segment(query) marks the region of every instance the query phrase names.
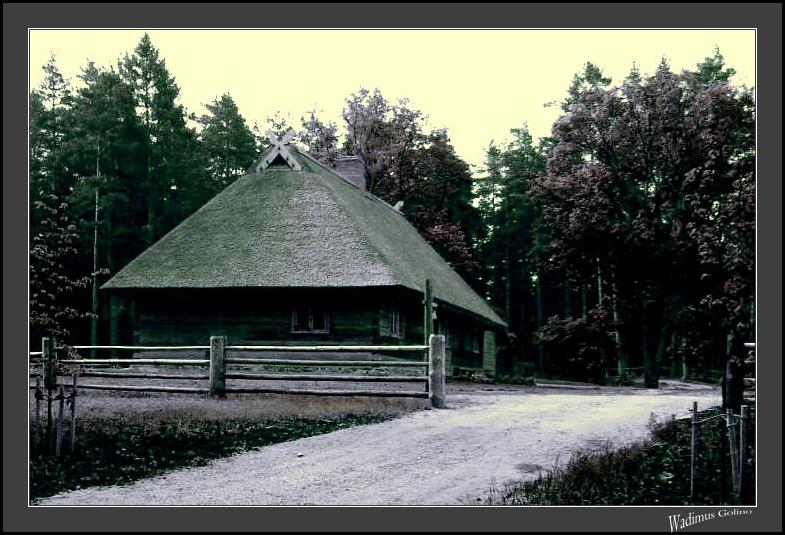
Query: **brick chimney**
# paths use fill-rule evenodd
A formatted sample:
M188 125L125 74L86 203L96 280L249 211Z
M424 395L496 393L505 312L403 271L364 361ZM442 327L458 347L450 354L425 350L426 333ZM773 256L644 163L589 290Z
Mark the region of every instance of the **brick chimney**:
M335 168L335 172L340 175L363 191L367 191L367 180L365 166L363 160L357 156L344 156L340 155L336 157Z

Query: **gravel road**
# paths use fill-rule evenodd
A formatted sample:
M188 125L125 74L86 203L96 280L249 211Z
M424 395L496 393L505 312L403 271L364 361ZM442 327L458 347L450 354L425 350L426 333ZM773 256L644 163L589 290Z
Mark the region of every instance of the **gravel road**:
M661 420L674 416L685 417L694 399L702 409L722 403L718 387L668 382L658 391L628 388L583 388L556 384L534 388L492 388L457 386L448 389L448 409L417 411L384 423L356 427L322 435L281 443L212 462L206 466L179 470L163 476L142 480L130 485L83 489L43 499L39 505L425 505L474 503L486 497L491 486L536 477L541 468L546 469L567 460L576 448L601 446L609 440L615 447L647 438L651 413Z

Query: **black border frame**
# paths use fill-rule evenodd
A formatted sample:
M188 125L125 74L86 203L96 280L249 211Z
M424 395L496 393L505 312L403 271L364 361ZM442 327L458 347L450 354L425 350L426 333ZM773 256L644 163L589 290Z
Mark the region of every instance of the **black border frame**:
M758 178L758 289L758 322L759 370L758 377L759 457L758 505L751 514L707 522L689 529L697 531L781 531L781 375L781 286L782 68L782 4L452 4L273 4L3 4L3 259L3 383L4 415L3 468L3 531L404 531L417 530L446 531L668 531L667 515L699 509L672 507L478 508L391 507L235 508L184 507L180 508L59 508L27 507L26 452L26 418L18 403L27 396L19 377L26 372L26 340L14 333L26 333L27 263L27 237L22 224L27 221L27 160L26 156L27 102L27 29L33 27L115 27L158 28L227 27L347 27L598 28L757 28Z

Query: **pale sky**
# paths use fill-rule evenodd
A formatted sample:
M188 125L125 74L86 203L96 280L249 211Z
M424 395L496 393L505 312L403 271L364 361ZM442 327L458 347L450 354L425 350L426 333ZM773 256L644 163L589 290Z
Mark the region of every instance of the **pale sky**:
M228 91L251 127L256 120L262 128L266 117L278 111L290 115L296 128L300 117L315 107L320 118L342 124L341 111L346 98L361 87L378 88L390 102L408 96L411 106L428 114L428 128L446 127L459 156L480 168L490 140L503 141L509 138L509 130L527 123L535 139L550 134L550 127L559 114L558 106L544 107L547 102L562 100L574 74L588 61L595 63L618 84L636 62L643 75L653 72L664 55L675 72L692 68L719 47L727 65L737 70L733 84L755 86L755 30L329 30L147 30L181 89L180 102L191 112L202 115L205 104ZM132 52L145 30L30 30L30 85L36 87L44 77L41 68L53 52L63 74L74 84L80 83L77 76L89 58L100 66L115 65L124 52Z

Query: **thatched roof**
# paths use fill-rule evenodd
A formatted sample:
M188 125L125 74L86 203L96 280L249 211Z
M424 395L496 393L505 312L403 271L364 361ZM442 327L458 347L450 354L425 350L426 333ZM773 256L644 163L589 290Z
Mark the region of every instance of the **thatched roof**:
M292 151L302 167L301 171L273 166L240 178L137 257L103 285L102 289L270 287L352 287L403 286L421 292L426 278L432 278L435 298L497 325L505 324L482 298L452 269L401 214L379 199L355 186L322 164L300 152Z

